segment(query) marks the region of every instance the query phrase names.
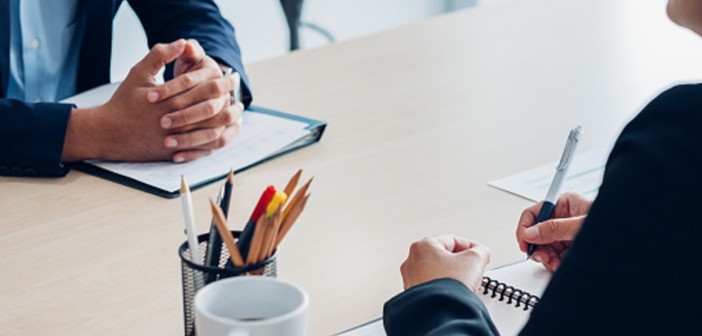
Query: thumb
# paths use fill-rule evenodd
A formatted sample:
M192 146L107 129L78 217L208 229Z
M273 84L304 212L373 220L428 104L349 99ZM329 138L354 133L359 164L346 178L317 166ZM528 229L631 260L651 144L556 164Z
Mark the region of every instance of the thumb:
M142 75L153 77L167 64L171 62L181 55L185 49L186 41L182 39L180 39L168 44L156 44L144 58L134 67L137 72Z
M584 220L585 216L580 216L578 217L552 219L539 223L524 230L524 239L529 243L542 245L545 244L549 244L558 241L572 241L580 228Z

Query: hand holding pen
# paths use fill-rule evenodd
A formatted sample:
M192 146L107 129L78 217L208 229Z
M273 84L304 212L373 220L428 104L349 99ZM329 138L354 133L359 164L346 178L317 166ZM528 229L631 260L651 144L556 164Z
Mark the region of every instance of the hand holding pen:
M520 250L527 253L528 245L537 246L530 258L535 261L541 263L550 271L555 271L561 263L562 258L570 247L572 241L580 229L589 211L592 201L575 193L564 193L559 198L556 204L552 218L537 224L536 220L541 208L541 203L532 206L523 211L520 218L516 235Z
M556 168L556 172L551 183L544 201L541 204L540 209L534 224L540 223L550 219L552 216L556 207L558 196L568 170L573 159L574 153L581 136L581 132L582 128L579 126L570 131L562 156ZM528 244L527 249L528 258L532 256L537 246L533 244Z

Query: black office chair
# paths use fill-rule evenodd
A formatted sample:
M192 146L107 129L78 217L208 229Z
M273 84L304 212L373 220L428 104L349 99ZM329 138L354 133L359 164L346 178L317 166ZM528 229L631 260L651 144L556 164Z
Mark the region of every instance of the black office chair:
M302 27L310 29L319 33L322 35L331 43L335 42L335 37L325 29L315 24L304 22L301 21L302 8L304 0L280 0L284 14L285 15L289 31L290 43L290 51L298 50L300 47L299 42L299 29Z

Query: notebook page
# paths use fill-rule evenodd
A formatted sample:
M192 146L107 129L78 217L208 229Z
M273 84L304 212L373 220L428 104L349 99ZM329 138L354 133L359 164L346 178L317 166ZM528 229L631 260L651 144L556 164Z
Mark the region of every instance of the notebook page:
M516 263L506 265L490 271L486 272L486 276L532 294L540 297L543 293L551 277L551 273L545 269L542 265L531 261L521 261ZM487 308L493 322L502 336L508 336L517 335L526 323L529 317L531 310L525 311L521 308L506 304L506 301L501 301L490 298L490 293L487 295L483 295L481 286L481 291L478 295ZM337 336L385 336L382 318L357 327L339 334Z
M196 185L224 174L231 168L238 170L254 164L267 158L292 143L308 135L310 131L305 129L308 124L300 122L255 112L248 111L244 113L243 124L238 136L227 146L215 151L209 156L193 161L184 163L156 162L139 163L96 161L86 161L89 163L111 172L131 178L169 192L174 192L180 189L180 176L184 174L191 185Z
M486 272L485 275L493 279L540 297L543 293L551 277L551 273L545 269L542 265L531 261L524 261L508 265ZM479 296L487 308L493 322L502 336L506 336L517 335L529 319L531 309L525 311L522 309L523 305L519 307L515 307L514 302L511 304L506 304L507 300L501 302L496 298L491 298L491 291L487 295L483 295L481 290Z

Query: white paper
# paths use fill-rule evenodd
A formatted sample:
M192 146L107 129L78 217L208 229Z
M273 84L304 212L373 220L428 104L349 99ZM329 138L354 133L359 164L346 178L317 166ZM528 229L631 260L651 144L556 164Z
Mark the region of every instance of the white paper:
M239 170L266 159L309 134L306 123L255 112L245 111L243 118L243 124L237 137L227 147L217 150L209 156L185 163L160 162L138 163L125 162L89 161L87 162L114 173L128 177L168 192L174 192L180 189L180 175L185 176L189 184L194 185L225 175L230 169ZM75 104L80 107L90 107L99 105L107 101L120 83L108 84L67 99L62 102Z
M580 153L576 153L569 169L560 193L569 192L574 192L591 199L595 198L601 185L606 161L609 151L602 149L595 149ZM491 186L528 199L537 202L543 200L546 195L554 175L558 160L549 163L517 174L493 181L487 183Z

